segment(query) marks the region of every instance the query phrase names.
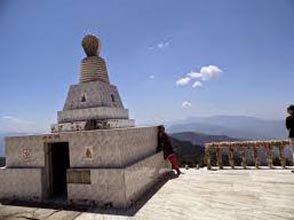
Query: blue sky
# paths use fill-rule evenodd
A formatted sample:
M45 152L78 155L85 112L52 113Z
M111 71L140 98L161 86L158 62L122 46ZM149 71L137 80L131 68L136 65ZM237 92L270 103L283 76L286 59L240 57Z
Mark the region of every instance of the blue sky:
M41 130L49 128L49 124L56 122L56 111L62 109L69 85L78 83L78 79L80 60L85 56L80 45L82 37L89 32L98 35L103 45L101 54L106 60L111 81L117 85L125 105L139 124L174 120L191 116L204 116L221 114L230 115L246 115L277 119L285 116L285 107L293 102L294 64L294 2L290 0L187 0L183 1L173 0L153 0L139 1L135 0L79 1L66 0L46 1L31 0L27 1L0 0L0 52L1 64L0 97L1 101L0 120L2 129ZM175 83L180 79L188 77L191 72L199 78L189 79L189 84ZM191 86L198 80L197 86Z

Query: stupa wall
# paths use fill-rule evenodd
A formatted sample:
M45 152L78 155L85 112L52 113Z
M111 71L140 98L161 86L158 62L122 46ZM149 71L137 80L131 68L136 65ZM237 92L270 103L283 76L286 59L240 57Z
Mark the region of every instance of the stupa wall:
M128 119L129 117L128 110L126 109L117 108L105 107L97 107L95 108L76 109L72 110L60 111L58 113L58 121L59 123L83 120L98 119Z
M65 104L63 110L68 110L84 108L89 108L103 106L119 108L123 108L123 105L120 96L116 87L107 83L100 81L89 82L70 86L70 87ZM82 102L82 95L85 98Z

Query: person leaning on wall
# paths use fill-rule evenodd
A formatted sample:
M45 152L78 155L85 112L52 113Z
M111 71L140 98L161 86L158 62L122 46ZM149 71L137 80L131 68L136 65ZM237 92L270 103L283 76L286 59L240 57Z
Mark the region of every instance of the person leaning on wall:
M287 109L287 111L289 115L290 116L286 117L286 127L288 131L289 135L289 139L290 145L292 149L292 154L293 164L294 162L294 105L290 105ZM293 168L291 172L293 172L294 174L294 170Z
M182 173L181 172L178 164L176 155L173 149L169 138L165 131L165 127L163 125L159 125L161 126L158 126L158 145L157 152L160 152L162 149L164 154L164 159L170 160L169 161L174 171L175 169L178 176Z

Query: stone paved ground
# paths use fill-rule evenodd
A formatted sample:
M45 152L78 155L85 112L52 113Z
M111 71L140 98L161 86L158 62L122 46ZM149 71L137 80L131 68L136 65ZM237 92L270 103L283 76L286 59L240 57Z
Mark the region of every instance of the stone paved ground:
M31 208L0 205L0 220L25 219L54 219L59 220L63 219L88 220L123 220L134 219L141 220L145 219L184 220L190 219L211 220L219 219L226 220L232 219L241 220L246 219L274 220L285 219L294 220L294 174L287 170L278 169L272 170L265 169L257 170L253 169L245 170L233 170L229 169L213 171L208 171L204 169L196 170L192 169L184 170L185 174L176 179L169 180L134 216L127 216L93 213L100 211L94 210L88 210L91 212L63 211L49 209Z

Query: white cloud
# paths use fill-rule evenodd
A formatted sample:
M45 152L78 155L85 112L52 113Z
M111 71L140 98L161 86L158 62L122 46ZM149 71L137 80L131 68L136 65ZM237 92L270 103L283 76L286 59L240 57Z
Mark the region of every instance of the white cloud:
M162 41L164 42L160 42L157 44L157 48L159 49L162 49L169 46L171 41Z
M203 85L201 81L197 81L193 83L195 84L192 85L193 88L202 87Z
M156 78L155 77L154 75L150 75L149 78L150 79L152 80Z
M152 50L155 49L160 49L158 50L163 49L164 49L170 46L171 42L171 40L164 40L166 41L161 41L154 45L149 46L148 49Z
M192 104L190 102L186 101L185 100L182 104L182 108L187 109L192 107Z
M216 78L223 72L218 66L214 65L210 65L206 66L203 66L201 67L199 72L192 71L186 74L186 76L176 81L176 85L181 86L187 85L192 80L196 80L192 85L193 88L200 87L204 86L203 85L202 81L207 81Z
M202 76L202 80L206 81L219 76L222 71L220 68L214 65L208 65L210 66L205 66L201 67L200 72L200 73Z
M186 85L190 82L191 78L187 77L182 77L184 78L180 78L180 79L176 81L176 85L178 86L182 86Z
M202 78L202 74L198 72L191 72L186 75L192 79L197 79Z

